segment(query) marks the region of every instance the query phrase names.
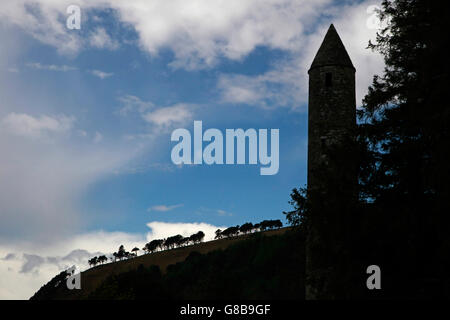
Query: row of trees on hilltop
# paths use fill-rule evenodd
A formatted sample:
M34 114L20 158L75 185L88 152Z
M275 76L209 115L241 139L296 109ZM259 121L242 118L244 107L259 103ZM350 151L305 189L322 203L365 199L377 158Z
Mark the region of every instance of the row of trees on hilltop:
M117 259L119 260L132 258L137 256L137 252L139 251L139 248L136 247L131 250L131 253L125 250L125 249L123 245L121 245L118 251L113 253L113 258L112 256L111 260L116 261Z
M188 237L184 237L180 234L163 239L156 239L149 242L141 249L148 253L152 253L161 250L168 250L202 242L205 236L204 232L198 230L198 232ZM280 220L265 220L256 224L248 222L240 226L239 225L227 228L223 231L219 229L215 232L215 239L219 239L233 237L242 234L246 234L254 232L270 230L281 228L283 225ZM132 258L137 256L139 248L135 247L129 253L122 244L116 253L115 251L110 259L114 261ZM109 259L103 255L101 256L91 258L88 262L90 266L94 266L105 263Z
M116 253L115 251L110 258L111 261L115 261L120 260L132 258L137 256L137 253L140 249L136 247L131 250L132 251L131 253L125 250L125 246L121 245ZM88 260L89 265L92 266L96 266L96 265L105 263L109 260L107 259L109 258L104 255L100 255L102 256L96 256Z
M108 258L104 255L100 255L102 256L96 256L90 259L88 262L90 266L96 266L98 264L102 264L108 261Z
M166 249L166 250L184 246L191 244L197 244L203 241L205 235L203 231L198 231L198 232L188 237L184 237L181 235L177 235L169 237L165 239L156 239L151 241L144 246L143 250L147 253L152 253L158 250L158 249L162 250ZM125 247L121 245L116 253L115 251L110 258L112 262L113 261L121 260L136 257L139 250L140 249L136 247L131 250L131 252L126 251ZM103 255L98 257L94 257L88 260L89 266L95 266L99 264L102 264L108 261L108 258Z
M177 235L169 237L165 239L156 239L151 241L144 246L143 250L148 253L152 253L158 250L168 249L172 249L178 247L186 246L190 244L197 244L203 241L205 234L201 231L198 232L188 237L184 237L181 235Z
M228 228L222 231L221 229L216 230L215 235L216 233L215 239L219 239L232 237L237 236L240 234L247 234L253 232L263 231L281 228L283 225L280 220L265 220L261 222L256 224L248 222L240 226L239 225Z

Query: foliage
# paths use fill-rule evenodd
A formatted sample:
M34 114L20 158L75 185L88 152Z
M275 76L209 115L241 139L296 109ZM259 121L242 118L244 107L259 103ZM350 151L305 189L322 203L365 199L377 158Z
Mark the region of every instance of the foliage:
M264 231L268 229L270 230L275 229L281 228L283 225L280 220L265 220L261 222L254 225L248 222L240 226L239 225L227 228L223 231L219 229L215 231L215 239L219 239L233 237L237 236L240 234L246 234L251 232Z
M368 47L384 55L386 67L383 74L375 76L358 114L359 128L358 136L360 169L359 174L360 200L367 202L363 214L367 222L361 232L367 237L366 248L372 248L372 257L385 262L385 268L389 268L391 280L395 285L398 295L405 297L434 296L444 294L448 278L446 271L450 265L448 253L450 248L449 228L450 170L448 163L450 152L448 146L450 139L450 110L448 101L449 69L447 38L442 32L447 24L448 3L421 0L383 1L381 15L387 26L377 35L376 43L370 43Z
M48 282L48 283L41 287L30 299L31 300L44 300L53 295L56 289L63 287L65 288L66 282L67 277L69 276L69 272L67 270L63 270L65 271L62 271Z
M374 76L373 83L364 99L363 108L358 112L359 124L359 141L368 152L363 156L360 177L363 198L370 199L376 202L389 204L395 199L414 209L418 203L425 203L431 200L448 204L450 171L448 164L449 152L448 143L450 136L449 126L450 120L450 111L448 107L447 89L449 82L449 65L446 37L441 34L446 24L446 11L440 5L424 0L399 0L395 1L384 1L381 16L388 24L378 35L375 44L369 43L370 48L383 54L386 66L383 76Z
M286 215L286 219L290 225L294 226L298 226L301 224L305 223L307 215L307 191L306 187L298 189L294 188L290 196L291 198L289 204L293 206L294 210L282 213Z
M204 232L198 230L198 232L188 237L184 237L180 235L171 236L165 239L155 239L147 243L142 249L147 253L153 253L159 249L162 250L164 249L169 250L177 247L181 247L191 244L198 244L202 242L205 236ZM230 227L223 231L219 230L216 231L216 239L219 239L227 237L237 236L239 233L246 234L253 231L270 229L281 228L282 224L280 220L265 220L258 224L246 223L241 226ZM132 253L126 251L124 246L122 244L117 251L113 253L112 261L132 258L137 256L139 249L136 247L132 249ZM90 266L95 266L98 264L102 264L108 260L106 256L92 257L88 262Z

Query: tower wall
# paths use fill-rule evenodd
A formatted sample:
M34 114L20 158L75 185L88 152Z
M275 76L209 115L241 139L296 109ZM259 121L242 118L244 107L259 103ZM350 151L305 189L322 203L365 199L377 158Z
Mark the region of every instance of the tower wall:
M309 71L308 140L308 197L309 205L307 221L308 232L306 244L306 299L341 299L346 297L346 291L352 272L349 267L351 263L349 228L356 198L357 176L355 162L354 145L356 126L355 70L342 42L333 25L331 25Z
M330 148L341 149L344 153L347 140L354 135L356 127L356 108L355 85L355 69L347 66L319 66L314 68L309 71L309 94L308 117L308 189L313 189L326 191L327 187L327 183L321 179L322 173L322 167L329 165L331 160L329 154ZM341 176L348 183L355 179L353 167L352 168L350 162L348 167L344 166L341 172L335 172L335 174ZM331 80L326 78L331 76ZM346 173L349 177L345 178Z

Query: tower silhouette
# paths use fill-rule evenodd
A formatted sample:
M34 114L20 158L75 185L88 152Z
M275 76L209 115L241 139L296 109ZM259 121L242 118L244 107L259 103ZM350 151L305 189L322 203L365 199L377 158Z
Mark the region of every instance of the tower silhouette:
M346 231L349 221L349 209L355 198L356 174L353 150L356 125L355 69L349 56L334 26L331 24L308 72L309 76L308 137L308 198L311 204L311 211L308 223L309 228L306 252L306 270L307 274L306 289L306 297L310 299L331 298L337 298L336 289L332 287L336 277L343 277L337 271L339 263L348 258L346 254Z
M355 69L347 52L335 28L332 23L317 53L309 71L308 141L308 189L323 192L327 191L327 183L321 179L321 167L332 165L329 152L333 149L340 149L348 138L354 136L356 124ZM354 174L350 168L348 173L339 174L348 183L354 180ZM324 178L328 180L329 176Z

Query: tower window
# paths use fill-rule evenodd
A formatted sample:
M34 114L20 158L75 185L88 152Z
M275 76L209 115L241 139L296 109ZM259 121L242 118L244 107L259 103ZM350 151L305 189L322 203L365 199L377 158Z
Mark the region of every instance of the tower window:
M332 85L332 73L326 73L325 76L325 86L327 87L331 87Z

